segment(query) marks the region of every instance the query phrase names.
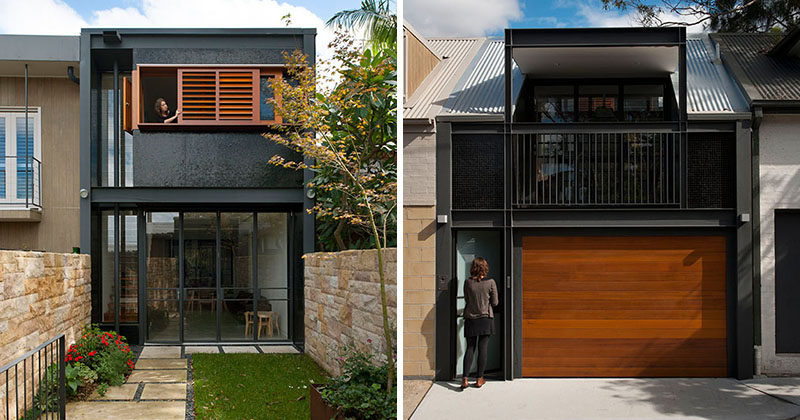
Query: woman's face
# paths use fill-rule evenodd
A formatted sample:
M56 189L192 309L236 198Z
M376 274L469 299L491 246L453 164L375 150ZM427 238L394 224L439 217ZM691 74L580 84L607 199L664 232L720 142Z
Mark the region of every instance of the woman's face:
M162 113L166 113L167 112L169 108L167 103L165 102L167 101L163 101L161 104L161 111Z

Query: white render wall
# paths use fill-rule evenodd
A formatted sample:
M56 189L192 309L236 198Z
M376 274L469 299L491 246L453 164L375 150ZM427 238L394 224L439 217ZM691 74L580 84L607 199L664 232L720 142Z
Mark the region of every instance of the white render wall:
M760 145L760 163L759 167L760 189L760 215L761 237L760 241L761 261L761 325L762 337L761 360L761 373L767 375L793 375L800 374L800 354L786 354L776 355L775 350L775 248L774 214L776 209L800 209L800 116L769 115L764 117L759 131Z

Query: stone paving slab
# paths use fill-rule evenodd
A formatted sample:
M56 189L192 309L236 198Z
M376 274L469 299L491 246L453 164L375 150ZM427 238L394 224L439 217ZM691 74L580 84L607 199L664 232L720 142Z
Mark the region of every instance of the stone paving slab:
M219 348L216 346L185 346L184 349L184 353L188 355L190 354L205 353L219 353Z
M140 359L147 358L181 358L181 346L156 346L148 345L143 348L142 352L139 357Z
M300 354L295 347L291 346L284 345L272 346L268 346L262 345L260 347L263 353L289 353Z
M184 383L177 383L175 384L145 384L143 391L140 397L141 400L157 400L172 399L176 400L183 399L185 400L187 395L187 385Z
M187 365L188 359L182 359L178 358L176 359L140 359L136 362L135 369L187 369Z
M133 400L136 392L138 388L138 384L131 383L127 383L117 387L109 387L105 395L101 397L96 389L89 398L90 401L119 400Z
M258 353L257 347L253 346L223 346L223 349L225 353Z
M410 419L415 420L463 418L488 418L569 420L590 419L657 419L784 420L800 416L800 407L765 394L733 379L721 378L595 379L516 379L512 381L490 381L480 389L471 387L461 392L458 382L438 382L433 385Z
M128 383L149 382L187 382L187 370L144 370L134 369L134 370L128 379Z
M751 387L771 395L791 402L800 406L800 378L794 377L786 377L784 378L758 378L742 381L742 382Z
M79 402L67 404L67 420L95 420L99 419L110 420L148 419L169 420L185 420L186 403L182 401L142 401L138 402Z
M428 391L431 387L433 383L431 380L403 380L403 415L405 420L409 419Z

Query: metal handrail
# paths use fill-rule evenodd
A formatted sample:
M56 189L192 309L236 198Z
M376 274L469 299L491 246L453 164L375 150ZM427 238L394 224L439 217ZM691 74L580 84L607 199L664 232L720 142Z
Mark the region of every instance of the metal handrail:
M14 360L0 368L0 378L5 378L5 391L4 400L5 418L9 420L53 418L66 419L66 346L64 334L60 334ZM13 390L14 397L13 412L11 408L11 381L9 377L13 368ZM22 364L22 404L20 406L20 375L19 368ZM52 411L50 404L55 397L57 406L56 411ZM28 386L30 386L30 406L29 401ZM55 372L50 369L56 367ZM56 377L52 377L53 372ZM55 379L56 383L51 383ZM53 390L54 385L57 389Z
M42 209L41 196L41 167L42 163L41 160L33 156L24 156L4 155L0 154L0 162L5 162L6 159L25 159L25 208L29 208L33 207ZM18 161L16 165L5 165L5 170L11 169L17 171L21 169ZM19 205L24 203L6 199L6 202L0 201L4 205Z

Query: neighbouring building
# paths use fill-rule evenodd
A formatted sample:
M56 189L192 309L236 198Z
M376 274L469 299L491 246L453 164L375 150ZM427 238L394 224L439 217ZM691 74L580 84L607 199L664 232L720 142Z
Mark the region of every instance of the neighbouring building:
M55 36L0 35L0 249L45 250L53 252L71 252L80 245L79 232L79 112L80 108L79 87L75 82L80 62L79 36Z
M425 41L435 55L467 60L442 75L433 68L404 106L405 195L426 214L405 212L406 240L435 237L435 248L422 256L435 259L433 271L421 264L419 280L425 305L433 305L433 314L409 312L409 290L405 291L405 340L427 337L433 325L434 339L416 342L428 358L419 375L431 374L443 381L459 377L465 343L462 332L463 284L473 257L485 256L501 293L489 355L488 375L500 379L527 377L752 377L754 370L754 319L752 262L751 115L746 99L717 55L715 40L705 35L687 36L684 28L591 28L583 29L507 29L504 39L472 39L475 50L462 54L437 51L435 38ZM412 240L405 245L405 280L414 275L410 269ZM433 182L434 200L427 188ZM408 170L418 164L421 172ZM411 216L426 220L417 224Z
M774 34L713 34L722 60L731 73L743 92L753 116L752 148L753 152L753 253L755 284L753 301L760 318L756 320L757 372L768 375L796 375L800 373L800 333L796 323L800 316L800 284L797 280L800 257L800 162L800 147L796 135L800 122L800 66L798 52L800 45L800 30L794 29L784 37Z

